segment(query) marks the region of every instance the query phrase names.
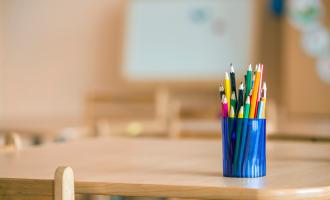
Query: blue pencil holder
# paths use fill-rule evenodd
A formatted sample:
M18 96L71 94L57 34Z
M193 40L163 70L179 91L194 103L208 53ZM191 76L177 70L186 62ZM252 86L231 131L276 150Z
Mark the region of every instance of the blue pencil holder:
M266 175L266 119L261 119L231 118L223 118L222 125L222 142L223 164L223 175L226 177L233 177L248 178L261 177Z

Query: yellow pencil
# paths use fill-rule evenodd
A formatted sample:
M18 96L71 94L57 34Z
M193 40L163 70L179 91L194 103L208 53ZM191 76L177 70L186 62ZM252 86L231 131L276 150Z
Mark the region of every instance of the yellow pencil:
M231 91L230 81L228 73L226 71L225 76L225 84L224 82L225 88L225 94L228 101L228 109L229 111L231 107L230 107Z
M249 118L254 118L256 110L256 106L258 94L259 84L261 71L260 73L260 68L259 66L255 75L255 79L253 89L251 100L251 104Z

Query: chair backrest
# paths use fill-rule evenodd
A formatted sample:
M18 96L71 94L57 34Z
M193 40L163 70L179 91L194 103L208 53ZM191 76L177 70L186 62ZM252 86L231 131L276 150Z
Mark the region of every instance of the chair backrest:
M171 102L176 104L172 104L172 107L175 111L172 112L172 114L169 131L172 138L193 137L199 137L203 138L208 137L214 138L218 136L219 124L218 113L219 115L219 107L220 103L219 98L215 89L201 88L175 88L170 91Z
M25 179L9 178L0 178L0 199L7 200L5 199L16 200L32 199L37 200L74 200L75 196L74 187L74 179L73 170L69 167L58 167L55 172L54 180Z
M159 121L156 132L160 126L165 126L168 120L168 111L169 95L167 89L163 88L146 88L128 87L126 88L121 88L110 90L106 92L100 92L92 94L87 98L86 111L86 115L87 123L90 127L94 127L96 132L104 132L95 134L100 135L104 135L103 133L115 134L115 132L121 132L120 130L127 130L138 126L142 126L143 132L153 132L153 130L147 130L149 129L153 129L154 125L150 126L148 125L150 122ZM104 131L108 129L112 131Z

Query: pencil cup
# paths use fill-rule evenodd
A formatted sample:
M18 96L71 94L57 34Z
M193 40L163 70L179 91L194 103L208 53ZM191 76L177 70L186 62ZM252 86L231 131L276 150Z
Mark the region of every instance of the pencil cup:
M222 131L223 175L226 177L232 177L251 178L265 176L266 174L266 119L257 119L235 118L223 118L222 125Z

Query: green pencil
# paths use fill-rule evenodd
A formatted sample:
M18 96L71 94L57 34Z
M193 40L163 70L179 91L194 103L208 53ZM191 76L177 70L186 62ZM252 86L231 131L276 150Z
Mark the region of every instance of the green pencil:
M236 111L236 105L237 103L235 91L232 91L232 93L230 101L230 106L234 108L234 111Z
M233 170L235 175L238 175L238 170L237 172L238 166L237 167L238 162L238 159L240 148L242 148L240 144L241 140L242 129L243 119L243 111L244 109L242 105L239 110L238 118L237 121L236 138L235 144L234 157L234 161L233 166L234 170Z
M244 113L243 118L249 118L250 108L250 97L249 95L246 99L245 105L244 108Z
M251 78L252 80L252 68L250 63L248 70L247 69L246 80L246 84L245 84L246 86L245 99L247 98L249 94L252 87Z

